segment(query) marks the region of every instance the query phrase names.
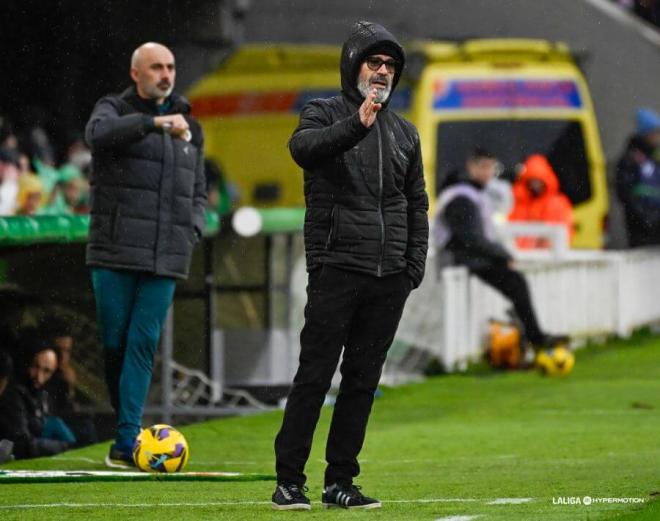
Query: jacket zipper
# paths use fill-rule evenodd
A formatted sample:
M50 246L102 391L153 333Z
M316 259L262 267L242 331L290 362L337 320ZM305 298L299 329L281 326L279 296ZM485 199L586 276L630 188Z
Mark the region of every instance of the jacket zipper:
M110 230L111 241L114 242L117 240L117 218L119 214L119 204L117 203L111 215Z
M157 274L160 270L159 262L160 254L159 256L161 234L163 230L161 224L161 214L163 203L163 185L166 174L168 146L172 145L171 140L168 144L168 139L172 140L167 132L162 132L163 144L163 152L161 168L161 172L158 193L157 215L156 230L156 239L154 247L154 270Z
M329 250L333 248L335 243L338 232L339 222L339 215L340 209L338 205L334 205L332 208L330 218L330 228L326 242L326 250Z
M378 165L379 187L378 209L381 233L379 263L378 261L377 276L382 277L382 269L385 241L385 226L382 208L383 188L383 169L382 144L381 133L378 120L375 121L378 143Z

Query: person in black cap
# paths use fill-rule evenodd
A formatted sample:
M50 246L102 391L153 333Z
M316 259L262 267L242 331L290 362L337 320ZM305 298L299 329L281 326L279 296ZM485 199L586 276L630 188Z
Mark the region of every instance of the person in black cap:
M408 294L421 283L424 273L428 239L428 202L423 174L419 135L413 125L387 108L405 65L404 49L384 27L370 22L358 22L343 47L340 64L342 93L334 98L313 100L303 107L300 121L288 144L293 158L303 169L306 205L305 244L309 279L299 366L287 402L282 426L275 442L277 485L271 501L275 510L311 509L305 493L305 467L322 404L343 351L341 384L334 409L326 451L327 466L322 501L326 507L380 508L380 501L364 496L353 482L360 469L357 458L363 444L368 419L386 355L393 340Z

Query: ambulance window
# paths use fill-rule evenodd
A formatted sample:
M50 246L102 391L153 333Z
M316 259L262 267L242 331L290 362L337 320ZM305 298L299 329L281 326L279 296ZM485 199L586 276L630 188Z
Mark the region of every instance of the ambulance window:
M592 193L583 132L579 122L568 120L469 120L471 121L443 122L438 125L436 185L436 192L440 191L451 173L462 170L467 156L475 146L480 145L492 151L504 165L505 172L513 172L517 164L523 163L527 157L533 154L543 154L548 158L559 179L561 191L568 196L574 205L590 200Z

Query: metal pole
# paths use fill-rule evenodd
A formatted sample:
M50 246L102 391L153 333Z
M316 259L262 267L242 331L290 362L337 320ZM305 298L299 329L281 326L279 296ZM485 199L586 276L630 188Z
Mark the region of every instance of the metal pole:
M205 339L207 354L208 372L213 383L212 396L212 402L219 402L222 398L224 387L224 352L221 333L217 327L217 305L216 292L219 292L215 283L214 239L210 238L204 241L205 301Z
M215 328L215 309L214 286L215 277L214 276L214 251L213 238L208 239L204 239L202 244L203 248L204 262L204 312L204 336L207 361L207 370L210 370L212 366L213 342L213 336Z
M272 293L272 269L271 262L273 243L273 237L270 235L266 235L265 238L264 265L264 285L266 293L265 295L264 316L265 329L269 332L272 328L272 312L271 308L272 298L271 291Z

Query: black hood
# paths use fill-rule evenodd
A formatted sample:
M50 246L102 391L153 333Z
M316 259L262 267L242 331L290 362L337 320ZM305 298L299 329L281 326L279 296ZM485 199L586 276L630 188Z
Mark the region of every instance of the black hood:
M654 154L654 149L652 146L643 135L636 134L630 138L626 148L626 152L630 152L632 150L639 150L648 157L652 157Z
M399 80L405 63L405 54L403 48L393 35L381 25L371 22L361 21L354 24L349 37L345 42L342 49L340 69L342 93L352 101L361 104L364 99L357 88L357 80L360 67L365 57L371 54L386 54L391 56L400 63L394 75L392 86L392 92L384 105L388 104Z
M148 114L158 115L159 111L155 100L151 99L145 99L138 95L136 86L131 86L124 91L120 96L121 99L127 102L140 112ZM169 105L165 113L168 114L189 114L191 111L191 106L186 98L177 94L173 93L165 99L165 103Z

